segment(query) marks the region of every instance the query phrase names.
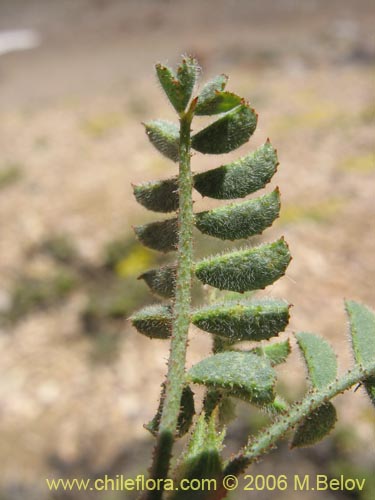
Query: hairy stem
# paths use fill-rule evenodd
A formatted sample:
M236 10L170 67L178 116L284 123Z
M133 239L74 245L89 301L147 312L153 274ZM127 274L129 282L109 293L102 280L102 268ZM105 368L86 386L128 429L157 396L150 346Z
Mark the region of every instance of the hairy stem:
M191 298L191 282L193 255L192 233L194 219L192 197L193 179L190 166L191 123L193 114L194 100L192 106L180 119L179 181L179 212L178 216L179 228L179 235L175 299L173 313L172 334L164 403L151 473L151 477L155 479L163 479L167 477L170 464L171 453L179 415L181 398L185 380L185 369L187 342L190 320ZM164 491L152 491L141 498L145 500L161 500Z
M180 404L185 375L185 366L187 338L190 320L191 294L191 280L193 252L192 236L193 224L193 215L192 192L193 181L190 166L190 137L191 115L188 113L180 119L180 153L179 176L179 232L178 259L172 336L166 387L166 394L160 426L160 431L175 432L180 408Z

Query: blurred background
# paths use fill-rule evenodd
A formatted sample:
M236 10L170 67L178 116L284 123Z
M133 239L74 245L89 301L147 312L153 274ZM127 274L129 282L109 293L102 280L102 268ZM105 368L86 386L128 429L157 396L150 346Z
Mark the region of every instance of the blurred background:
M0 500L103 499L135 498L131 494L47 492L45 477L97 477L120 474L132 477L148 468L153 439L142 426L155 412L168 354L167 344L140 337L125 320L136 308L155 301L136 277L143 271L169 259L139 246L130 226L158 218L135 203L130 184L176 174L176 166L153 150L139 122L155 118L176 119L155 78L153 64L158 61L174 65L183 53L196 54L202 66L203 81L225 71L230 77L228 88L247 98L259 114L259 127L250 142L234 153L219 158L194 155L192 168L196 171L214 167L253 150L269 137L278 150L280 165L268 192L278 184L282 194L282 216L257 241L271 241L284 234L294 258L285 277L260 295L283 298L294 304L290 325L281 339L299 330L315 331L328 337L338 353L340 371L352 362L342 298L351 298L375 306L374 159L375 82L374 3L369 0L189 0L0 0L0 429ZM365 492L304 492L303 498L369 500L374 490L374 415L361 389L337 398L338 424L329 438L314 448L289 451L286 442L250 471L255 474L316 474L368 478ZM251 407L239 405L239 419L228 429L227 455L240 447L266 420ZM300 397L305 389L305 371L296 351L279 370L281 391L288 397ZM192 330L189 365L209 352L210 340L207 334ZM217 240L197 236L196 255L205 255L218 250ZM239 492L230 498L283 498L281 492ZM283 494L294 500L302 493L289 490ZM208 205L196 196L196 210Z

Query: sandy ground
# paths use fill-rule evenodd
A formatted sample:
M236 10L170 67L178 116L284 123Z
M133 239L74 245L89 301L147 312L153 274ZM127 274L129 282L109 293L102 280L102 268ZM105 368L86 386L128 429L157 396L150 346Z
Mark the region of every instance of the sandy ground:
M139 123L155 117L174 118L156 83L152 68L155 61L174 63L183 52L196 53L204 69L203 79L225 71L231 76L228 88L248 98L259 113L259 126L250 143L224 159L236 158L270 138L279 151L280 167L270 187L280 185L284 215L262 237L266 242L284 234L294 258L285 277L262 294L284 298L294 304L291 323L283 338L298 330L318 331L330 339L339 354L340 370L351 362L342 298L352 298L375 306L374 162L374 37L371 31L375 16L371 1L329 1L221 1L209 2L62 0L58 2L5 0L0 3L0 30L22 28L36 29L43 41L38 49L0 56L0 168L18 165L22 172L20 179L2 190L0 200L1 237L0 242L1 307L6 307L13 281L24 271L44 273L45 261L29 262L28 249L53 233L69 233L88 262L99 263L104 243L130 230L130 225L151 219L132 198L130 183L173 175L176 167L153 151ZM105 470L115 457L130 473L144 467L150 441L141 424L152 416L165 369L167 346L141 338L124 322L120 354L111 365L93 365L88 362L89 341L79 334L78 316L85 298L78 292L65 303L46 312L32 314L0 335L0 427L3 498L48 498L42 478L58 470L82 475ZM354 435L347 451L355 453L359 464L375 458L367 444L375 438L370 406L361 391L338 398L339 428ZM303 381L303 367L296 354L280 371L283 381L294 385L297 369ZM209 345L209 339L193 331L189 364L200 358ZM195 171L219 165L224 160L196 155L193 159ZM295 453L289 469L294 472L306 455ZM196 196L196 209L207 205Z

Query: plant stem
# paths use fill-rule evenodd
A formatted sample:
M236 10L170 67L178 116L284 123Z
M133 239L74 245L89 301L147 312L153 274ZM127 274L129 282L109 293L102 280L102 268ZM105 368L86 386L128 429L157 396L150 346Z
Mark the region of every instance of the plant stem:
M153 464L151 470L151 477L155 479L166 479L170 464L171 453L179 415L181 398L185 380L185 370L187 343L190 320L191 298L191 283L193 256L193 248L192 235L194 218L192 197L193 179L190 166L191 123L193 115L194 100L192 106L180 119L179 181L179 236L174 308L173 313L172 334L165 395L158 436L154 454ZM146 493L142 498L146 500L160 500L163 495L163 490Z
M179 175L179 233L178 256L175 299L170 355L168 369L165 400L160 425L160 431L175 432L176 428L185 376L185 367L187 339L190 321L191 295L191 282L193 251L192 235L193 225L193 211L192 194L193 180L190 167L190 136L191 116L188 112L180 119L180 152Z

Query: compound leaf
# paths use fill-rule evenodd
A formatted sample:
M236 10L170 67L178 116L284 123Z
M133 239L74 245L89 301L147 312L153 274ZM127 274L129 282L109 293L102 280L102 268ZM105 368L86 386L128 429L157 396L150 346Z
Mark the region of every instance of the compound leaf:
M224 390L228 395L247 400L255 404L261 405L272 402L274 398L275 373L267 359L248 352L230 352L226 352L215 354L203 360L192 367L187 374L188 379L192 382L205 385L210 388Z
M271 284L285 274L286 269L291 259L288 247L283 237L275 242L248 249L236 251L226 254L205 259L197 263L195 267L195 273L199 280L216 288L221 289L242 292L259 289L262 289Z
M191 97L197 77L198 69L198 63L194 58L188 57L183 59L177 70L177 74L175 74L173 70L160 64L156 64L156 72L160 82L168 98L178 113L180 113L184 111Z
M173 298L175 292L176 270L176 265L169 265L171 266L166 266L156 269L152 269L144 273L137 278L139 279L143 279L153 293L164 298Z
M317 389L321 389L335 381L337 374L337 362L335 354L329 343L321 337L311 333L305 332L301 332L296 335L298 345L302 352L307 366L312 386Z
M134 227L134 230L140 242L145 246L154 250L165 252L168 252L176 250L178 242L178 221L176 217L172 219L168 219Z
M206 196L217 199L231 199L242 198L262 188L269 182L276 171L278 163L277 153L268 139L267 142L252 153L233 162L194 176L194 187L202 196Z
M150 141L158 151L160 151L165 156L175 162L179 161L179 129L175 124L164 120L154 120L143 124L145 125L146 133Z
M151 338L166 339L170 337L172 332L172 311L170 306L158 305L151 305L153 306L148 306L140 310L130 317L130 320L139 333Z
M199 309L192 314L192 323L199 328L206 331L228 339L232 341L257 341L271 338L286 328L289 320L289 305L284 302L273 300L274 301L241 302L233 303L229 302L221 304L216 304Z
M229 152L236 149L249 140L255 130L257 123L257 116L254 110L245 104L241 104L225 114L220 118L196 134L192 138L192 147L201 153L210 154L220 154Z
M136 200L143 206L149 210L166 213L176 211L179 205L178 184L178 179L175 177L168 179L148 182L133 186L133 190Z
M227 240L234 240L243 238L247 238L256 234L261 234L267 227L271 226L275 219L278 217L280 209L280 199L279 190L275 189L272 193L250 200L237 204L233 204L196 214L195 219L195 225L202 233L222 239Z
M291 448L298 447L308 446L318 442L328 435L332 429L333 429L337 419L336 410L332 403L328 402L322 405L308 415L305 419L297 428L291 443Z

